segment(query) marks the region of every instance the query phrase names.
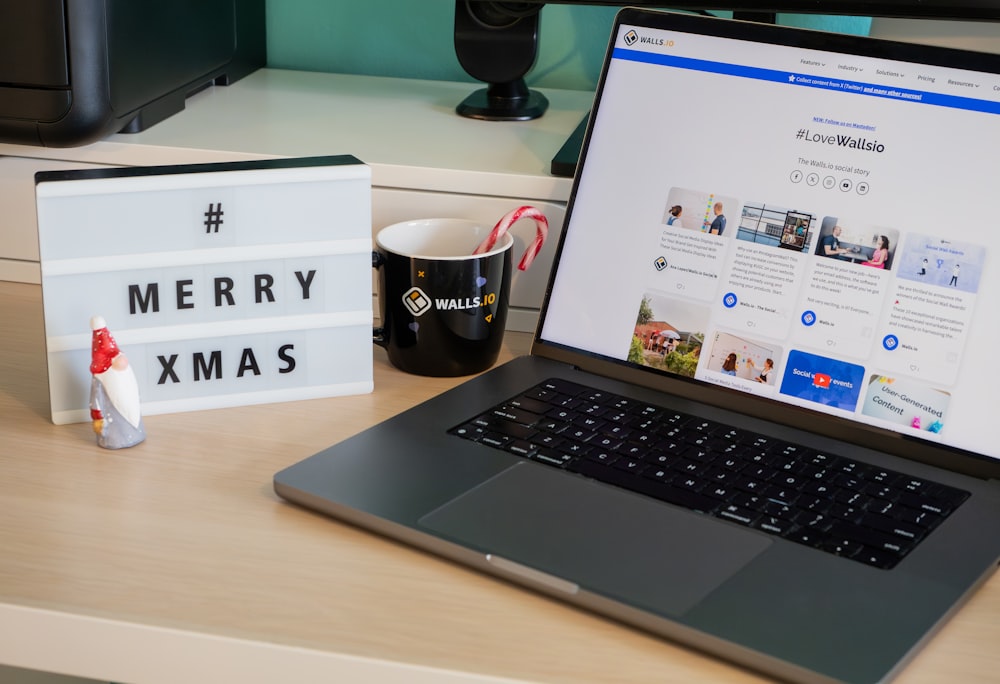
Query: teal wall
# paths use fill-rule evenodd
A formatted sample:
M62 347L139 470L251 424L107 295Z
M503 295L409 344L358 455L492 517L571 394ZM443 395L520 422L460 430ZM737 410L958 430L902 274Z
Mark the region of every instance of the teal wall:
M454 53L452 40L454 0L266 0L269 66L277 68L457 81L471 80L460 67ZM542 10L539 58L527 79L529 84L541 87L592 90L595 86L616 8L548 5ZM868 33L869 20L863 18L783 16L780 22L851 33Z

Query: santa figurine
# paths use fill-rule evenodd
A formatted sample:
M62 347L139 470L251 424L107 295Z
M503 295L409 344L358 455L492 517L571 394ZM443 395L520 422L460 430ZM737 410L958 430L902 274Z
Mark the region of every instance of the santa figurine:
M105 320L98 315L91 319L92 337L92 361L90 367L92 378L90 400L90 413L98 445L108 449L119 449L133 446L143 441L146 437L141 415L141 407L136 377L125 354L121 351L108 329Z

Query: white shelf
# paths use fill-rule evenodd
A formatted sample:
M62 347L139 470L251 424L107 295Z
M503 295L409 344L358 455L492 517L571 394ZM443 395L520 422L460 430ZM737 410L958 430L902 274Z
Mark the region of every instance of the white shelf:
M263 69L230 86L214 86L189 98L185 110L139 134L118 134L88 146L62 149L0 144L0 155L128 165L193 162L274 156L307 156L327 154L353 154L373 167L375 185L439 191L563 200L567 199L570 180L549 174L549 161L589 110L593 94L579 91L544 90L552 106L542 118L527 122L487 122L462 118L454 113L454 106L476 86L472 84Z
M545 211L553 228L551 242L557 238L572 180L549 174L551 160L590 109L593 93L562 90L544 90L551 106L543 117L530 122L488 122L463 118L454 113L455 105L478 86L474 84L267 69L261 69L230 86L213 86L188 98L185 110L139 134L117 134L91 145L65 149L0 144L0 192L6 211L0 226L0 279L39 282L33 175L35 170L97 164L123 166L167 165L262 158L352 154L371 167L373 187L373 231L395 221L432 215L462 216L491 222L519 204L532 203ZM551 247L528 273L515 277L510 328L532 330L551 261ZM522 243L533 238L533 226L523 225L513 232Z

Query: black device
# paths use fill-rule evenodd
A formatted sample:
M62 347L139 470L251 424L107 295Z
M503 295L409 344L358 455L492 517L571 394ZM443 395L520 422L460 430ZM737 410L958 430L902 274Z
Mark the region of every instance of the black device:
M537 56L538 36L541 4L521 2L481 2L466 0L456 0L454 39L456 55L463 68L470 75L489 84L487 88L476 91L457 106L457 112L466 117L487 120L528 120L540 117L547 110L548 102L543 94L528 89L523 77L533 66Z
M183 109L186 96L210 84L230 84L266 64L264 0L89 0L0 0L0 141L62 148L90 143L116 132L138 132Z
M477 90L456 107L458 114L471 118L498 121L519 121L535 119L543 115L549 103L544 95L527 87L524 77L533 66L537 56L540 11L549 0L456 0L454 23L454 40L456 55L461 65L469 75L488 84L488 88ZM632 2L616 2L612 0L554 0L560 4L625 5L660 7L677 7L676 3L651 2L647 0ZM747 6L741 17L774 22L774 11L761 9L757 5L770 7L776 3L757 0L743 4ZM686 3L690 9L721 9L727 7L709 2ZM816 3L790 2L783 4L809 6L816 12ZM570 167L576 167L574 156ZM861 7L862 3L854 3L854 7Z

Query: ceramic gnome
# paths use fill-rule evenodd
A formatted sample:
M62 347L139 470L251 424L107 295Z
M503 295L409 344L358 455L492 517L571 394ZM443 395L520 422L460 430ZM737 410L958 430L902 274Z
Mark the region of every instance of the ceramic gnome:
M119 449L133 446L143 441L146 437L141 414L141 407L136 376L125 355L119 348L102 317L97 316L91 319L92 337L92 361L90 367L92 378L90 400L90 412L98 445L108 449Z

